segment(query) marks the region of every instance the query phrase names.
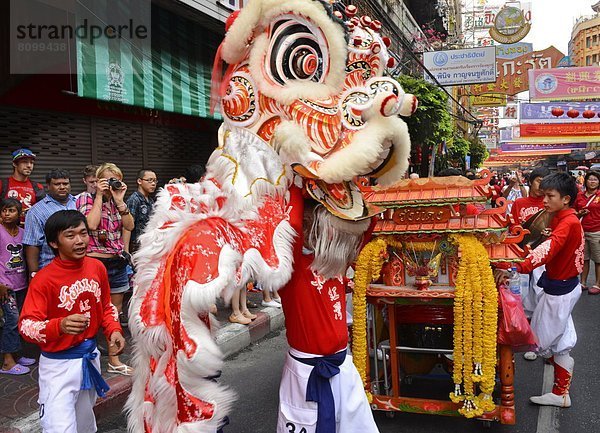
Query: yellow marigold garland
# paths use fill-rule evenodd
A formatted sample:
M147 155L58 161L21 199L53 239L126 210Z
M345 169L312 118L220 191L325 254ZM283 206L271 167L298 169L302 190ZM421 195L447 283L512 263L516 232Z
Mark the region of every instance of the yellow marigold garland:
M482 244L472 235L459 235L451 235L452 242L458 244L461 254L457 277L454 304L454 356L453 379L456 390L449 396L454 403L464 401L463 407L458 411L467 418L477 417L495 408L492 397L495 381L496 361L497 303L497 292L487 253ZM353 308L354 317L353 330L353 359L365 387L367 379L366 291L370 283L379 278L380 272L387 255L387 246L401 248L402 244L390 237L378 237L365 246L357 259L354 279ZM481 393L477 396L474 382L478 382ZM372 394L366 391L369 402L372 403Z
M359 254L356 264L354 279L353 300L353 329L352 350L354 363L361 377L364 386L366 386L367 378L367 337L366 333L367 329L366 320L366 291L370 283L378 279L384 262L387 257L387 249L388 245L392 247L401 248L402 244L390 237L377 237L366 245ZM372 394L366 390L368 401L372 403Z
M453 402L465 401L459 412L467 418L476 417L494 409L492 394L495 382L496 358L497 306L497 291L486 250L480 242L472 235L452 235L451 240L458 245L461 254L456 284L454 307L454 363L453 378L455 385L455 391L449 395ZM477 396L474 382L480 382L479 386L481 393Z

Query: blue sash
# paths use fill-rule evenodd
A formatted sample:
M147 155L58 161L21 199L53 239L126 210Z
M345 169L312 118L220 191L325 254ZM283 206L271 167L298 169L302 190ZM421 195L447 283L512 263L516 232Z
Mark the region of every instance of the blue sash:
M313 358L299 358L289 354L293 358L302 363L313 367L308 379L306 395L306 401L313 401L317 402L317 416L316 433L336 433L335 412L335 405L331 385L329 381L330 378L340 373L339 367L344 361L348 351L344 350L333 355Z
M96 347L96 343L95 339L87 339L80 344L69 349L58 352L49 352L41 351L46 358L62 360L69 359L82 359L82 370L83 376L80 390L90 390L93 384L99 397L103 397L110 388L99 372L91 361L95 359L97 355L95 351Z
M544 292L548 294L557 296L560 295L564 295L570 293L579 283L579 278L576 276L566 280L561 280L549 279L545 271L544 271L540 277L537 284L538 286L543 288Z

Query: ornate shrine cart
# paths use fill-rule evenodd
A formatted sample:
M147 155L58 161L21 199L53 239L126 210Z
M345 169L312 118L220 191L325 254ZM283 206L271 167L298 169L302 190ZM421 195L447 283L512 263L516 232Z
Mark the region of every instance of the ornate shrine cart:
M527 231L512 222L506 215L506 199L497 198L498 208L486 208L485 203L492 193L488 186L490 172L482 171L482 178L471 181L461 176L406 180L388 189L364 187L368 202L383 209L374 229L374 238L361 252L357 261L354 295L353 351L355 363L363 379L373 410L387 411L391 417L395 411L479 418L489 425L493 421L515 424L513 375L514 359L511 347L496 344L498 320L498 294L489 261L520 260L526 253L519 245Z

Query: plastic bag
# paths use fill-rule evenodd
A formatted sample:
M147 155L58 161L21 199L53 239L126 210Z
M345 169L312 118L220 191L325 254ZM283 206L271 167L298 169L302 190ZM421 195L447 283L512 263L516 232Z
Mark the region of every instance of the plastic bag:
M503 284L499 289L499 301L501 310L499 316L498 336L497 338L498 344L509 345L512 347L514 352L524 352L534 350L537 346L537 339L533 332L527 319L523 308L520 296L513 294Z

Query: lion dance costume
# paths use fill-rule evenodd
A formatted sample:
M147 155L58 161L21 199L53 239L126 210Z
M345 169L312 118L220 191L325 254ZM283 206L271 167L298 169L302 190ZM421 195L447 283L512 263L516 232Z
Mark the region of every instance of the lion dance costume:
M293 269L293 246L297 235L289 224L289 187L295 182L336 216L350 221L368 218L376 211L365 205L356 182L357 175L376 178L379 184L391 184L402 177L408 165L410 142L407 126L398 115L411 115L417 107L417 98L404 92L396 80L382 76L393 61L387 50L390 40L380 35L381 23L357 14L355 6L339 7L317 0L253 0L228 20L226 37L218 49L212 83L224 121L219 132L219 145L208 160L206 177L197 184L169 184L161 192L135 258L138 272L130 310L130 327L134 340L134 385L127 405L131 433L216 432L231 407L235 393L214 381L222 366L222 355L211 336L210 307L219 296L227 300L249 280L257 281L264 288L277 289L287 284ZM228 64L221 82L220 64Z

